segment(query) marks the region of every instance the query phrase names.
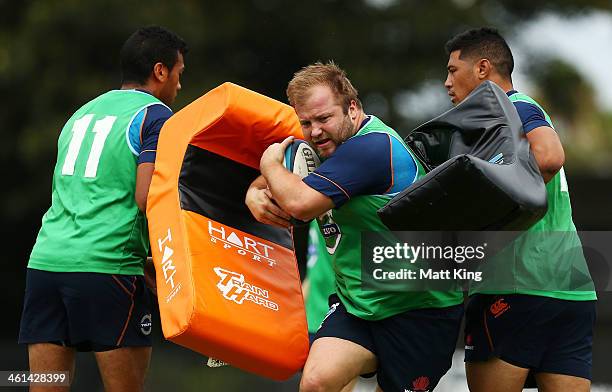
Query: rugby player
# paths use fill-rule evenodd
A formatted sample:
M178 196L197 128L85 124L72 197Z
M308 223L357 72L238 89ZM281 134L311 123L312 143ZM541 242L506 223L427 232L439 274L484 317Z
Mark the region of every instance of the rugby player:
M468 384L471 392L510 392L521 391L525 385L534 386L534 380L541 391L570 392L589 391L591 377L593 328L596 314L595 305L596 296L581 249L581 245L573 222L568 188L563 167L564 151L550 117L536 101L514 89L511 76L514 66L512 53L504 38L493 28L478 28L461 33L446 43L448 76L444 84L453 104L457 105L483 81L490 80L502 88L515 106L546 186L549 212L514 243L516 282L530 282L518 285L513 290L471 289L469 302L466 311L465 356ZM570 271L583 271L584 281L572 288Z
M299 70L288 84L287 95L298 116L305 137L315 148L324 161L321 166L302 180L282 167L283 155L292 138L272 145L262 155L260 167L263 176L254 181L247 194L246 202L254 216L262 222L281 221L284 217L270 208L269 196L289 215L305 221L324 215L319 223L335 273L335 293L329 299L329 311L317 333L305 365L300 385L300 391L341 391L357 377L376 372L379 385L384 391L432 390L450 367L463 313L462 292L362 290L360 245L362 231L388 231L375 212L390 200L393 195L407 187L425 173L399 135L375 116L365 114L355 89L342 69L333 63L325 64L317 63Z
M181 87L180 81L187 49L185 42L175 34L160 27L153 26L139 29L127 39L121 50L122 85L120 89L104 93L78 109L65 124L59 137L57 161L54 169L51 206L43 218L42 225L28 263L25 297L18 342L28 345L30 372L70 371L73 377L76 351L93 351L106 391L142 391L151 353L151 302L143 277L143 270L149 247L145 213L148 190L154 168L157 142L161 127L173 112L169 108ZM51 386L32 386L31 390L53 390ZM68 390L67 386L55 390Z

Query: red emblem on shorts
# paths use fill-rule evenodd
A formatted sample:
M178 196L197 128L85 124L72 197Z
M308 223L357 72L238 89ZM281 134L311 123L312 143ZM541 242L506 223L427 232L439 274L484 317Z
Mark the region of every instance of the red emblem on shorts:
M429 384L430 383L429 378L425 376L422 376L415 379L412 384L413 386L413 391L416 392L424 392L428 390Z
M503 298L500 298L490 306L490 310L492 315L496 318L498 317L505 312L510 308L510 305L505 302Z

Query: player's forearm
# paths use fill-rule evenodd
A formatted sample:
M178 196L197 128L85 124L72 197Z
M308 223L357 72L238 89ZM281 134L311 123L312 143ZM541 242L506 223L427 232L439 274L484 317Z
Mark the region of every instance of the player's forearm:
M288 171L279 162L270 162L260 168L264 179L277 204L285 211L294 217L299 218L302 212L300 207L304 205L302 198L304 194L304 187L307 187L298 176Z

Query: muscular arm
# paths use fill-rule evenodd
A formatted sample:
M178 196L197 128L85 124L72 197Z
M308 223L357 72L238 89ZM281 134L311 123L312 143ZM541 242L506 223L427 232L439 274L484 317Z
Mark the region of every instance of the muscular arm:
M281 208L295 218L306 221L312 219L333 208L335 203L328 197L308 186L296 175L288 171L282 164L283 156L285 149L291 142L293 138L287 138L284 142L271 145L264 153L261 159L260 166L261 172L267 183L271 193L274 199Z
M135 195L135 200L138 207L142 212L146 212L147 197L154 169L154 163L145 162L138 165L137 170L136 184Z
M266 180L263 176L259 176L250 185L245 197L245 203L256 220L262 223L273 225L278 227L287 228L290 226L290 216L276 205L272 199L272 195L269 190Z
M563 148L557 134L552 128L545 126L541 126L530 131L526 135L545 183L548 183L561 168L564 163L565 157Z
M334 204L330 198L306 185L298 176L288 171L279 162L272 162L262 169L262 174L266 178L271 192L274 198L282 209L286 211L293 217L305 221L312 219L333 208Z

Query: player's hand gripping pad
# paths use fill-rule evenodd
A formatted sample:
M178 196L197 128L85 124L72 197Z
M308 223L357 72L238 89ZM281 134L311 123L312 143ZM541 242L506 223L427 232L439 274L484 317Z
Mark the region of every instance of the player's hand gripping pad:
M284 140L288 136L302 137L301 129L292 107L230 83L225 83L211 91L172 116L165 124L160 135L154 174L149 192L147 207L152 254L156 268L158 299L164 336L174 342L242 369L274 379L286 379L303 367L308 351L308 336L299 275L290 232L257 222L246 207L244 201L247 188L260 173L258 169L261 155L270 144Z
M484 230L525 230L547 213L547 200L545 186L527 140L523 134L522 124L514 106L503 91L494 83L484 82L457 106L413 130L406 140L426 168L430 172L396 196L378 212L384 223L392 230L418 231L459 230L473 231Z

